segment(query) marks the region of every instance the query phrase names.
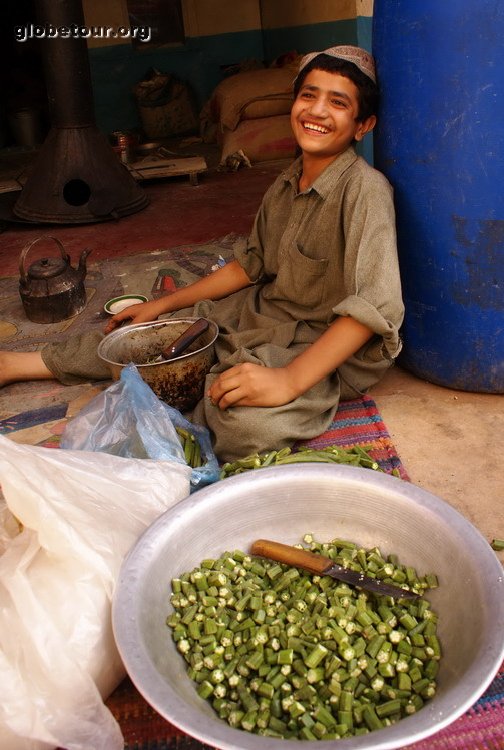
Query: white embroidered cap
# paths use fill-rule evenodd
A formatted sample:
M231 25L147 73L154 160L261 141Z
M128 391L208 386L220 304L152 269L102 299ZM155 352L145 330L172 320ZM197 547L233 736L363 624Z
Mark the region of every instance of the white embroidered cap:
M350 45L341 45L335 46L319 52L312 52L304 56L301 60L299 68L298 75L309 62L319 55L323 54L349 61L353 63L376 84L376 75L374 59L372 55L362 48Z

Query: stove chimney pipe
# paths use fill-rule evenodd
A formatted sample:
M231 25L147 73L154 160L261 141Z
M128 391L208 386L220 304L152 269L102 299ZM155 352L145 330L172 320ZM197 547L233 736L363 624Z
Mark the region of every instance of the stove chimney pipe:
M54 223L86 223L121 217L143 209L148 203L147 197L118 158L107 138L96 128L90 68L86 40L80 30L85 28L85 24L81 0L36 0L38 23L52 31L40 40L48 97L51 128L29 176L13 209L15 215L27 221Z

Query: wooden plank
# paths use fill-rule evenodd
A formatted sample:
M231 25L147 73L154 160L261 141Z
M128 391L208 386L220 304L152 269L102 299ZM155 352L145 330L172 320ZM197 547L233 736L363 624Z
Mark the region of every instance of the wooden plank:
M23 186L19 181L15 179L11 179L3 180L0 179L0 194L10 192L21 191Z
M207 165L204 157L192 157L169 159L150 158L148 157L143 159L127 164L129 170L135 179L149 179L157 177L164 177L186 175L192 176L207 170Z
M0 150L0 194L21 191L30 173L34 161L37 155L37 150L21 150L17 148L12 149L9 148Z
M160 165L169 166L176 170L180 170L180 173L188 173L191 171L204 171L207 167L206 161L203 157L195 156L196 157L168 158L144 157L133 162L129 162L127 166L136 169L141 169Z
M17 191L21 191L27 179L26 169L20 171L18 167L12 167L1 171L0 174L0 194Z

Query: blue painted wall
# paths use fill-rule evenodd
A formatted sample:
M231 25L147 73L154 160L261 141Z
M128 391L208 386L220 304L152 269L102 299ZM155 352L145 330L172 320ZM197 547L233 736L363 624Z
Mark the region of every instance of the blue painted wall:
M168 72L189 83L193 89L199 109L222 78L221 67L251 58L263 60L262 31L258 30L187 39L184 45L154 49L135 49L128 44L94 48L89 50L97 126L107 134L115 130L127 130L142 127L133 92L134 85L144 79L150 67L164 72Z
M338 44L357 44L371 51L371 38L372 18L361 17L356 19L285 28L241 32L189 38L184 45L151 49L135 49L129 44L93 48L89 50L97 125L104 132L108 134L115 130L134 130L142 127L133 92L133 86L144 78L150 68L156 68L162 72L169 72L189 83L194 92L198 108L201 108L223 76L221 68L247 59L255 59L268 63L281 54L293 50L302 53L325 48ZM369 136L363 145L362 152L368 159L372 159L372 142Z

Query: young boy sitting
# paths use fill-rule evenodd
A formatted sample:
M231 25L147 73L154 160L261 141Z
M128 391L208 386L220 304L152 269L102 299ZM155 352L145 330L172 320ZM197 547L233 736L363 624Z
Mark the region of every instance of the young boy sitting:
M291 122L301 153L266 192L248 240L235 248L235 259L208 276L165 297L129 308L111 318L106 333L128 318L134 324L154 320L165 314L200 316L215 320L220 331L216 344L217 361L206 379L205 396L198 404L190 419L211 429L216 456L223 461L266 450L277 449L322 433L331 423L340 399L355 398L368 390L383 376L400 350L399 328L404 314L398 266L392 188L384 177L355 152L354 145L375 127L378 96L373 58L364 50L350 46L339 46L304 56L295 80ZM46 347L37 353L1 353L0 383L56 377L66 384L110 377L96 353L97 335L89 334Z

